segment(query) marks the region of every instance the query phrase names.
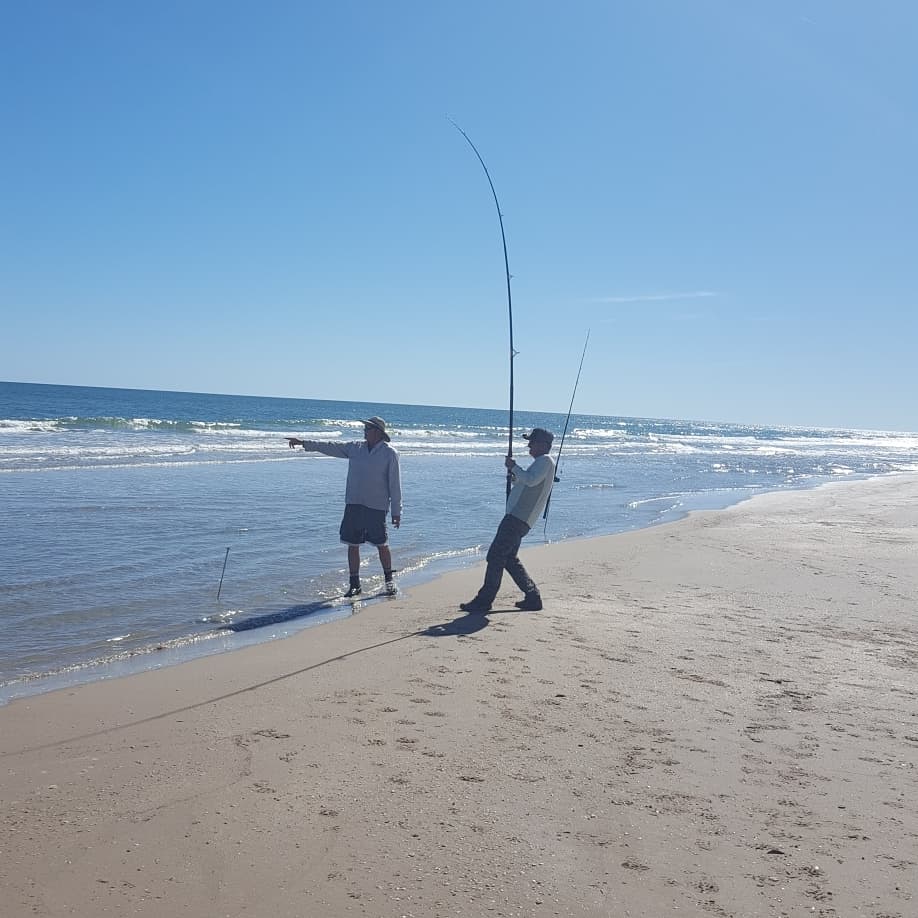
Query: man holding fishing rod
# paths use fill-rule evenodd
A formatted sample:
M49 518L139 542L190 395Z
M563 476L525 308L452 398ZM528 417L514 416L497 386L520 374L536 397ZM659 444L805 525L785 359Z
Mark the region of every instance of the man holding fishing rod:
M386 525L386 514L391 509L392 524L399 529L402 511L399 454L391 445L384 420L375 416L364 421L364 441L342 443L306 440L293 437L286 438L291 449L301 446L306 450L349 460L345 497L346 505L339 533L341 539L348 547L349 588L345 597L359 596L362 591L359 573L360 563L360 545L368 541L377 548L385 579L385 593L392 595L396 593Z
M517 608L526 611L542 610L542 602L539 590L518 558L518 552L523 538L530 530L544 510L554 482L555 464L549 455L554 438L552 433L542 428L536 428L523 437L529 441L529 452L535 461L527 468L519 467L510 455L505 458L505 465L514 481L507 500L506 511L486 556L487 564L483 585L474 599L459 606L464 612L481 614L489 612L501 585L504 569L508 572L516 584L524 592L524 598L516 603Z

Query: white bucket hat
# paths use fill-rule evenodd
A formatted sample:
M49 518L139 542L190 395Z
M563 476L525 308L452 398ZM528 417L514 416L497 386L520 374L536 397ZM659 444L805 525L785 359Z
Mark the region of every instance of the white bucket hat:
M381 418L377 416L374 416L361 422L367 425L372 426L381 432L384 440L390 443L390 437L386 430L386 422Z

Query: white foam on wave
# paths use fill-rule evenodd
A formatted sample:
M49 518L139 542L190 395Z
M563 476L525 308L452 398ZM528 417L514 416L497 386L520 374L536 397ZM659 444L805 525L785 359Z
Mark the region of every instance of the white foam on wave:
M204 624L225 624L233 621L243 610L232 609L219 613L215 613L211 615L203 616L197 620Z
M61 430L60 422L52 420L31 419L27 420L5 419L0 419L0 435L5 434L55 432Z
M57 472L66 471L98 471L131 468L180 468L185 467L253 464L267 462L284 462L291 461L290 457L282 456L278 457L270 456L255 458L231 458L184 460L149 462L120 462L85 464L53 465L7 468L0 467L0 474Z
M225 631L220 629L152 643L139 647L123 649L104 656L98 656L91 659L55 668L48 671L21 674L0 682L0 690L5 690L10 698L18 696L11 690L19 686L27 686L31 683L43 683L52 688L61 679L61 685L70 685L76 682L85 681L78 678L80 674L85 674L95 670L104 671L109 668L115 675L117 666L139 659L155 660L162 655L164 651L180 651L217 639L225 638Z
M427 428L425 429L414 429L403 431L395 430L395 435L402 439L415 438L419 437L428 438L442 438L446 440L478 439L482 437L482 433L478 431L455 429L439 429ZM489 432L486 436L492 436Z
M296 433L288 433L277 430L242 428L233 429L189 431L190 435L197 435L198 433L209 436L235 438L244 443L244 439L252 439L262 441L269 441L282 442L289 436L296 436L300 438L313 439L322 442L339 442L345 435L339 431L330 431L322 430L319 435L313 437L308 435L304 436L298 428Z
M0 437L0 471L34 471L96 468L194 465L295 459L279 429L241 427L239 422L165 421L156 417L137 417L129 419L107 419L126 424L92 426L92 418L60 418L52 420L0 420L0 433L19 435ZM707 453L718 462L713 471L751 473L783 461L826 466L826 474L845 474L830 467L861 468L873 455L887 468L911 468L918 459L918 434L829 431L825 435L794 428L733 428L711 425L704 427L684 424L681 429L667 431L663 426L609 421L605 424L577 426L565 438L565 456L578 458L652 455L681 457ZM427 425L392 429L392 443L403 455L472 457L505 454L507 429L497 425ZM316 438L331 443L353 440L363 421L351 418L301 421L314 429ZM514 452L525 455L525 444L514 442Z
M364 426L363 420L355 419L317 419L314 423L321 426L335 426L362 430Z
M626 430L620 429L598 428L577 428L568 432L567 436L577 439L624 439L631 436Z
M677 505L680 501L681 495L663 495L650 498L629 501L626 505L628 509L637 509L641 507L660 503L664 503L673 506Z

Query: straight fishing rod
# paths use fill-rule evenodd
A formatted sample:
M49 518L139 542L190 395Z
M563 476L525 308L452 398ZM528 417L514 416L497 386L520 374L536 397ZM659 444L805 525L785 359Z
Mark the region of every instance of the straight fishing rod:
M554 478L555 483L560 482L560 460L576 394L590 337L590 330L588 330L585 341L567 415L562 434L556 459L556 474ZM547 521L552 493L550 490L543 515L543 537L547 528Z
M227 546L220 580L216 599L219 601L222 589L222 586L225 573L228 556L231 548Z
M463 136L477 157L486 175L492 194L498 214L504 257L509 325L509 346L510 350L509 369L509 412L508 457L512 458L513 452L514 424L514 359L517 354L514 348L513 335L513 321L511 287L511 278L506 239L502 214L495 188L488 169L479 151L466 133L455 121L450 118L450 122ZM512 475L508 469L506 481L506 493L509 498L512 482Z

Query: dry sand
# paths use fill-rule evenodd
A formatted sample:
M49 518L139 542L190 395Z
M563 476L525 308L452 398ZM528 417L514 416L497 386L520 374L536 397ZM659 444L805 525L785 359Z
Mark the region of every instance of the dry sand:
M345 620L283 640L163 670L21 700L0 709L1 913L6 918L25 916L409 916L856 916L910 918L918 914L918 681L918 477L906 475L757 498L738 507L631 534L550 546L524 543L523 558L543 588L547 608L542 613L516 613L506 591L489 617L462 617L455 606L478 589L482 568L453 574Z

